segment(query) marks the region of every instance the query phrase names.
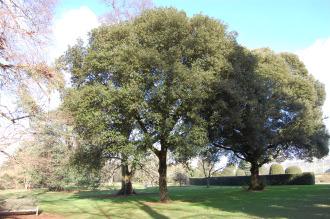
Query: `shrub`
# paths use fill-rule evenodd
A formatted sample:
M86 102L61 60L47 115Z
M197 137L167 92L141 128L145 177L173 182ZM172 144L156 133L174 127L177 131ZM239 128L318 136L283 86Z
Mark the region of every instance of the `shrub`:
M285 174L301 174L302 172L301 168L297 166L289 166L291 167L287 167L285 170Z
M14 189L15 187L15 177L10 175L7 173L6 173L0 176L0 190L9 189Z
M236 176L246 176L245 171L241 169L238 168L236 171Z
M268 175L269 171L265 166L261 166L259 169L259 175Z
M285 173L283 167L279 164L272 164L269 171L269 175L285 174L283 173Z
M223 176L234 176L236 175L236 171L234 170L237 169L233 166L226 166L228 167L224 168L220 175Z

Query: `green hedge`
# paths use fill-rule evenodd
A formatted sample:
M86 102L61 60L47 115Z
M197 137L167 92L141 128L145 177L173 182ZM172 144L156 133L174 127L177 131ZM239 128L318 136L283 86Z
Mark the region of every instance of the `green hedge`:
M279 164L273 164L270 166L269 175L272 175L283 174L285 173L283 167Z
M245 171L241 169L237 169L236 172L236 176L246 176Z
M266 185L314 185L315 183L315 178L314 173L306 172L307 173L297 174L289 174L269 175L265 175L259 176L261 181ZM250 176L229 176L227 177L211 177L210 180L210 185L235 186L250 185ZM190 185L206 185L206 178L190 178Z
M286 174L301 174L302 172L301 168L297 166L290 166L286 168L285 171Z

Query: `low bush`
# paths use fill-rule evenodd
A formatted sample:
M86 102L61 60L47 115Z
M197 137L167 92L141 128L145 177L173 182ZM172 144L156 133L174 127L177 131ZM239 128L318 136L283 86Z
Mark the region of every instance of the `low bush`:
M301 168L297 166L289 166L291 167L287 167L285 170L285 174L301 174L302 172Z
M228 166L224 168L220 175L221 176L235 176L236 174L236 167L234 166Z
M241 169L237 169L236 172L236 176L246 176L245 171Z
M273 164L270 166L269 175L272 175L283 174L285 173L283 167L279 164Z
M269 170L264 166L261 166L259 169L259 175L268 175L269 174Z

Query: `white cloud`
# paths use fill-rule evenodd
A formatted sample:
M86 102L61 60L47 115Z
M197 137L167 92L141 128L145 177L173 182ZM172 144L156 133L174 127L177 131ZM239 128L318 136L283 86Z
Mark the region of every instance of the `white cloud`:
M96 14L92 10L85 6L81 6L80 8L69 10L64 12L59 18L54 21L53 28L53 41L49 49L49 56L50 62L52 62L61 55L67 50L69 45L71 46L75 44L80 37L86 43L88 39L88 33L94 28L99 27L100 23ZM52 94L48 108L53 109L57 108L60 103L58 91ZM69 86L70 77L72 77L68 74L64 74L65 80Z
M330 38L325 39L319 39L315 41L312 45L302 50L296 52L300 59L305 63L306 67L310 73L314 75L316 79L323 83L325 86L326 93L327 95L325 103L323 107L324 116L330 117ZM328 130L330 130L330 118L325 120Z
M59 18L54 21L53 30L53 36L54 42L50 49L50 58L52 59L56 58L64 53L69 45L74 45L79 37L85 41L88 39L88 32L94 28L100 25L97 15L90 9L86 6L82 6L81 8L69 10L63 13Z

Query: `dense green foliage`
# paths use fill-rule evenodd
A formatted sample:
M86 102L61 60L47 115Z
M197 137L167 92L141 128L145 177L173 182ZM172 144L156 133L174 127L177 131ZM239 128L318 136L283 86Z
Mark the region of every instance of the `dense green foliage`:
M302 172L301 168L297 166L290 166L285 169L285 174L301 174Z
M136 152L143 153L151 150L159 159L159 179L160 197L162 201L168 201L167 186L167 159L169 150L180 160L187 160L200 152L201 148L212 147L230 150L238 157L250 163L251 179L251 189L259 189L258 177L261 166L278 158L298 158L310 160L314 157L320 158L328 154L328 134L323 123L321 108L325 97L324 87L310 75L296 55L286 53L276 54L268 49L259 49L251 51L238 45L233 34L227 32L225 24L200 14L190 18L184 13L172 8L147 10L134 20L109 26L102 26L93 30L87 46L83 46L81 42L68 50L61 60L64 68L72 74L73 88L67 92L64 106L73 116L76 131L83 140L80 149L84 152L78 161L87 160L96 167L102 166L106 159L115 155L125 159L134 161Z
M284 174L285 172L283 167L281 166L283 165L277 164L272 164L270 167L269 171L269 175Z
M209 140L216 147L223 148L234 152L236 156L251 163L251 170L252 176L251 189L258 189L258 168L264 164L268 163L277 158L289 158L296 157L309 160L314 156L320 158L329 153L328 142L329 136L324 126L321 108L324 101L324 87L310 75L296 55L286 53L282 54L276 54L268 49L260 49L252 51L237 48L236 54L232 57L232 69L219 80L215 87L203 114L208 122Z
M158 9L144 12L133 21L109 26L103 26L92 31L87 49L80 44L69 49L66 55L62 58L65 67L72 75L72 80L74 87L66 96L66 106L75 118L76 128L78 132L90 146L88 150L92 150L99 154L102 147L110 152L135 147L152 150L159 159L159 179L162 201L168 200L166 185L166 160L168 151L189 156L197 152L197 148L206 145L207 134L203 126L203 121L199 116L199 108L211 89L211 85L217 81L219 72L226 71L230 67L227 61L236 43L232 35L228 34L224 25L217 21L208 17L199 15L189 18L185 14L174 9ZM100 159L95 159L95 165L99 165ZM153 146L159 144L159 149ZM139 137L132 138L133 134Z
M33 197L39 201L39 207L45 213L58 215L68 219L75 218L143 218L147 219L158 218L249 218L329 218L330 214L327 207L329 203L330 189L328 185L316 185L314 186L273 186L269 187L263 192L246 192L240 187L221 187L215 186L207 189L203 186L177 187L169 187L172 201L165 205L157 203L158 198L156 194L157 188L150 188L142 190L138 190L142 195L121 198L108 196L110 191L84 191L76 193L61 192L57 193L40 191L0 191L0 203L4 198Z

